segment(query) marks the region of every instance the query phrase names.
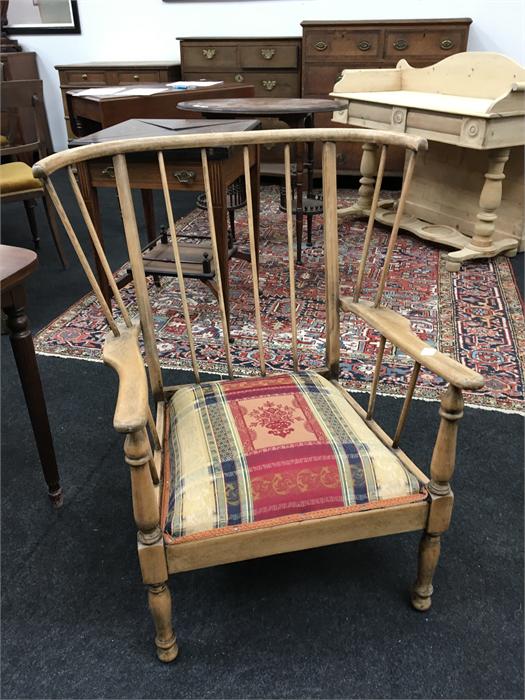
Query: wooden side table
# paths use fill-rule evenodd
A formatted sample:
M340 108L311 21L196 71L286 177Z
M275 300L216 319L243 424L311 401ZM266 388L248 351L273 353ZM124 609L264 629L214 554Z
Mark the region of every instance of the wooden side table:
M337 101L329 99L277 98L225 98L223 99L197 99L190 101L186 101L178 103L178 109L198 112L205 116L227 118L275 118L281 120L290 128L308 128L314 126L314 114L332 112L338 110L340 106ZM313 167L313 146L308 143L306 162L304 156L304 149L297 145L296 150L296 204L295 208L296 224L297 264L301 264L303 217L305 213L303 195L305 165L308 172L307 195L311 194ZM309 226L308 239L310 243L310 236L311 217L308 221Z
M7 324L14 356L21 382L45 479L48 486L49 497L53 506L57 508L62 505L63 499L58 470L43 391L31 333L25 308L26 302L24 282L38 266L37 255L32 251L12 246L0 245L0 281L2 309L7 316Z

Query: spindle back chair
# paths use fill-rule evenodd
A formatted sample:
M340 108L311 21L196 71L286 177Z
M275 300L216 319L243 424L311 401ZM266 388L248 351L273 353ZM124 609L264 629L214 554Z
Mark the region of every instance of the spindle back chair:
M426 611L431 605L432 577L438 559L440 538L450 520L453 497L449 483L454 469L457 423L462 414L462 390L482 387L482 377L424 343L411 331L408 319L381 305L417 151L426 147L424 139L391 133L348 129L301 129L167 137L96 144L53 155L34 166L34 174L43 181L104 312L110 330L105 343L102 359L119 373L119 387L114 420L116 431L126 434L124 453L130 468L134 518L138 531L138 554L156 631L157 655L163 661L172 661L178 653L171 618L171 600L167 582L170 573L340 542L422 529L418 573L411 600L415 608ZM245 273L251 275L259 376L236 379L222 295L217 297L229 380L201 383L185 282L180 265L175 223L166 178L164 151L190 147L200 149L207 202L211 202L207 149L223 145L243 150L251 263ZM164 387L128 174L126 156L138 152L155 152L160 172L181 300L191 352L194 381L186 386ZM253 199L249 179L250 150L269 143L284 144L287 237L290 304L291 365L288 373L267 373L260 299L260 261L255 250ZM326 367L299 372L297 301L294 262L294 227L290 143L321 142L326 310ZM380 150L378 175L353 297L340 296L337 209L337 146L338 142L376 143ZM140 321L135 323L124 303L96 235L72 169L76 162L112 156ZM441 402L441 420L428 476L398 447L421 365L441 375L449 383ZM341 311L354 313L379 331L380 342L368 407L365 411L338 383ZM399 203L374 299L360 298L388 146L405 147L407 162ZM394 437L388 436L374 419L374 408L385 342L390 341L414 359L414 369ZM93 244L100 257L116 302L115 315L105 300L69 218L51 180L54 171L67 167L70 182ZM207 208L213 255L218 255L212 207ZM147 371L138 345L142 334ZM156 414L150 410L148 376Z

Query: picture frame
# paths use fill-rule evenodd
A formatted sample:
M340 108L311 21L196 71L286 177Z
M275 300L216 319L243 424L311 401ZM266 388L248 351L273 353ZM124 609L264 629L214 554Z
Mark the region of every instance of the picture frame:
M6 18L6 23L2 28L7 35L30 35L53 34L80 34L81 32L77 0L32 0L30 9L28 3L27 21L13 21L10 25L9 8L9 2L3 1L2 13ZM57 15L64 15L64 21L54 20ZM43 20L38 22L33 19L39 15ZM18 12L21 5L17 5ZM31 9L35 7L35 13Z

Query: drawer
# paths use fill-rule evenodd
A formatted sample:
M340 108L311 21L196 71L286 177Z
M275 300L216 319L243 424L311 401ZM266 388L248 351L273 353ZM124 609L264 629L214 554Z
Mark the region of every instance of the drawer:
M166 160L166 172L169 189L187 189L193 191L202 191L204 187L204 179L200 162L191 162L185 161L175 162ZM152 188L157 189L161 188L160 176L156 168L153 168L151 162L147 163L133 160L128 157L128 171L132 187L148 189ZM112 161L97 160L89 163L89 170L93 185L97 187L115 187L115 175Z
M240 74L245 78L245 82L253 85L255 89L255 97L299 97L300 93L299 77L297 73L287 73L257 72L251 71Z
M133 84L137 82L160 82L160 78L159 71L152 70L154 71L137 71L117 72L117 84Z
M268 43L255 46L240 46L240 66L243 68L263 68L267 69L280 68L296 68L298 64L298 47L293 45L285 46Z
M320 30L305 31L303 50L307 60L323 60L336 57L361 59L364 61L381 56L382 50L381 32L377 30L356 30L334 29Z
M103 71L93 71L89 70L83 71L80 70L76 71L68 71L61 74L61 83L70 87L80 86L86 84L91 84L106 85L106 73Z
M419 30L415 31L407 30L386 31L385 36L385 57L397 59L408 56L420 56L442 58L462 50L464 43L464 32L459 29L439 29L437 30Z
M203 44L197 45L181 47L182 63L184 67L184 72L198 70L212 71L230 68L233 70L239 65L238 60L237 46L233 45L207 44Z
M303 73L303 97L328 97L338 79L341 77L342 70L354 67L347 61L342 61L337 64L333 64L309 66Z

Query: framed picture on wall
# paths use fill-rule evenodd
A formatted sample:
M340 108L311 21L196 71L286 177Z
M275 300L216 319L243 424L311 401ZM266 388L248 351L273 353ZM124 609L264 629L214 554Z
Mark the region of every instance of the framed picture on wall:
M8 34L16 35L45 34L80 34L80 25L77 0L1 0L3 30Z

